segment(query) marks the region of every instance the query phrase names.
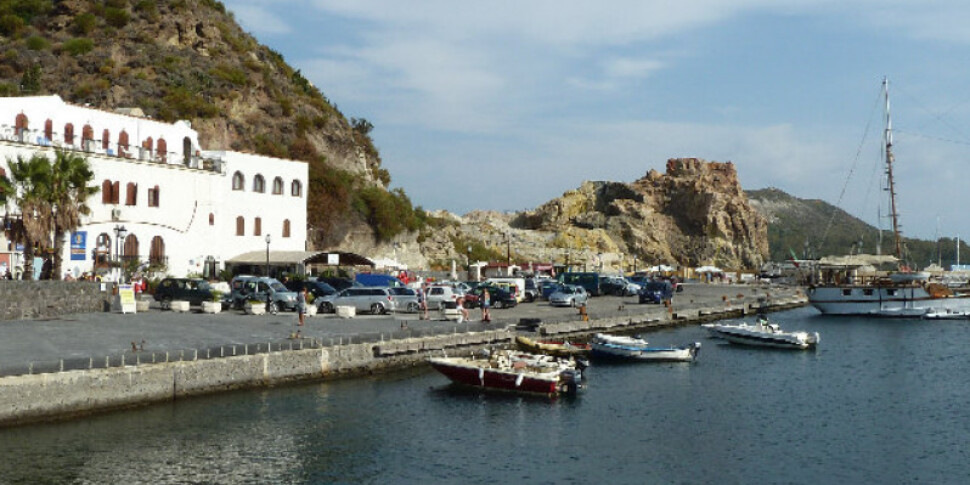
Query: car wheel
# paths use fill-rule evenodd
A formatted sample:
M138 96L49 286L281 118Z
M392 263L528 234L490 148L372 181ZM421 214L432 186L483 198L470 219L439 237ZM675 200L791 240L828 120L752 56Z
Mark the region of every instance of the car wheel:
M324 313L333 313L334 311L334 306L329 302L324 302L319 305L318 310L319 312Z
M165 297L160 301L160 305L161 309L165 310L169 310L171 309L171 305L172 299L169 297Z
M420 306L419 304L414 302L410 302L407 306L407 311L412 313L416 313L420 310Z
M284 306L282 302L275 302L271 304L272 314L276 314L284 311Z
M494 304L497 309L502 309L506 308L506 304L505 302L500 300Z
M384 307L379 303L375 303L373 304L372 304L370 309L372 314L379 315L383 314L384 312Z

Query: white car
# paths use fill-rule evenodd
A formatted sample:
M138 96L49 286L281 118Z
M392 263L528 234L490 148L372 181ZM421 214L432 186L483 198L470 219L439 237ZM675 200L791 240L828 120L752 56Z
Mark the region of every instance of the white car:
M450 285L433 285L425 289L425 293L428 309L436 309L441 308L443 302L456 302L459 296L464 296L461 291Z
M589 296L588 292L582 286L576 285L563 285L549 296L549 301L551 306L569 306L574 307L583 306L587 304Z

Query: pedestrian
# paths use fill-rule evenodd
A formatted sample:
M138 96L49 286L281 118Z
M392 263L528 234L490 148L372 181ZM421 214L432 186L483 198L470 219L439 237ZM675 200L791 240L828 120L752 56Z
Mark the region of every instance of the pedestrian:
M299 321L298 326L304 326L305 322L306 309L307 305L307 290L305 286L303 286L298 294L297 299L297 305L298 317Z
M489 311L490 303L490 295L487 288L483 290L481 295L482 321L485 322L490 322L490 309Z
M421 320L429 320L428 309L426 294L426 286L423 285L417 290L419 305L422 312Z
M465 295L460 293L457 299L456 303L461 313L462 317L462 321L468 322L469 318L469 314L467 309L465 305Z

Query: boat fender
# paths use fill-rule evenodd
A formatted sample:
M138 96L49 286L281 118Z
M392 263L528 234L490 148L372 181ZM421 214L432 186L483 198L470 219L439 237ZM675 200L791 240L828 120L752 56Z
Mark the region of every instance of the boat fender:
M522 386L521 385L524 379L524 374L519 374L516 379L515 383L516 387Z
M484 379L485 373L484 368L479 368L478 376L480 381L481 385L484 386Z

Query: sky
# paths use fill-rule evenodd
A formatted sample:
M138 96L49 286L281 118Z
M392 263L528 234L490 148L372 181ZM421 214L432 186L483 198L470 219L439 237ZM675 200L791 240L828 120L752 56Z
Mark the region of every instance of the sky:
M874 225L887 228L882 156L883 106L880 84L889 77L898 203L904 235L923 238L970 236L970 215L966 173L970 166L970 9L966 0L697 0L677 2L655 0L573 1L441 1L223 0L238 22L261 42L279 52L348 117L367 119L375 126L371 134L394 186L403 188L415 204L427 210L444 209L460 214L477 209L512 211L534 208L589 180L634 181L653 169L664 172L667 159L685 157L734 163L744 190L776 187L796 197L825 200Z

